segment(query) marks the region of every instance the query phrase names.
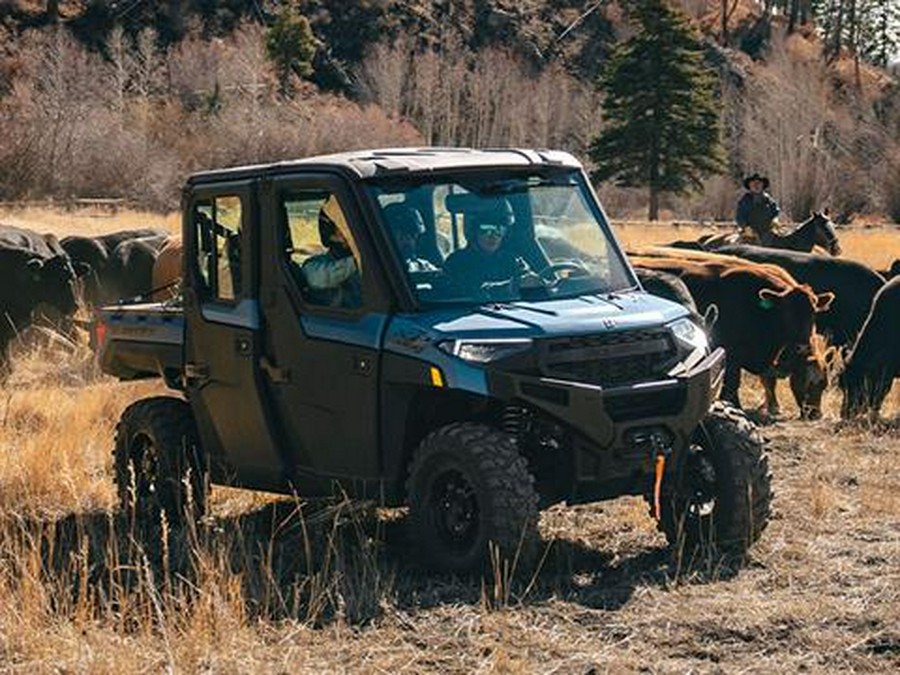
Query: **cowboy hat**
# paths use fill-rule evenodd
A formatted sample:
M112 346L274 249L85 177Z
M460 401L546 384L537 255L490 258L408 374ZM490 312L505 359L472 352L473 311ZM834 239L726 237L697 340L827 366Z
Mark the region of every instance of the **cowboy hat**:
M750 190L749 185L751 181L758 180L763 183L763 189L766 190L770 187L770 182L768 178L762 175L755 171L753 174L745 178L743 182L744 188Z

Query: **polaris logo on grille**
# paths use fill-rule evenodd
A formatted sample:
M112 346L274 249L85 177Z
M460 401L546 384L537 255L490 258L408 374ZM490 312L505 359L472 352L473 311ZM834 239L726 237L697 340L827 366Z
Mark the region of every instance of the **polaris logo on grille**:
M605 328L610 329L616 327L617 323L615 319L611 318L603 318L602 322Z

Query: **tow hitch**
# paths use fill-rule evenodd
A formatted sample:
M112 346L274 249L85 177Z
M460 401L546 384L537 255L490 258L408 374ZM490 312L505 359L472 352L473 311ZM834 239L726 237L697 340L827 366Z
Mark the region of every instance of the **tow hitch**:
M667 458L671 451L667 446L656 452L654 467L654 482L653 503L654 507L653 514L654 519L659 522L661 515L661 489L665 468Z
M668 430L660 428L639 430L628 435L629 446L640 452L644 457L652 456L654 473L653 484L653 516L658 523L661 517L661 490L667 461L672 453L672 438Z

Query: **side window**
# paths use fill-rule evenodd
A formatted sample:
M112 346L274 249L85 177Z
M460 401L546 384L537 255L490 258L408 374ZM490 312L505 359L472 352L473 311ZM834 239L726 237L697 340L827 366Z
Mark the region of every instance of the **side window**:
M310 304L326 307L352 309L362 305L362 262L357 243L350 229L346 213L335 193L325 190L282 193L280 197L284 251L284 257L305 301Z
M197 264L200 275L206 287L206 298L233 302L241 293L241 244L242 210L240 197L228 195L196 202L193 211L194 226L196 230L197 254Z

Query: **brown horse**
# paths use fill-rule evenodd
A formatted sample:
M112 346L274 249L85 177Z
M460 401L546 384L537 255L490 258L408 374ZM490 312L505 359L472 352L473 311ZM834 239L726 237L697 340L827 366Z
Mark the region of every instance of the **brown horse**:
M792 231L785 235L773 230L771 242L763 244L755 240L751 241L743 238L740 233L706 235L695 241L680 241L668 245L672 247L699 250L714 251L721 246L732 244L751 243L770 247L805 252L811 252L815 245L823 248L832 256L841 255L841 248L834 225L826 213L816 211L811 217Z

